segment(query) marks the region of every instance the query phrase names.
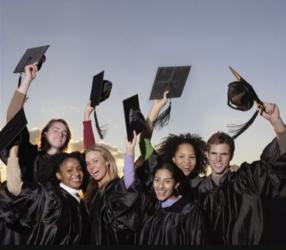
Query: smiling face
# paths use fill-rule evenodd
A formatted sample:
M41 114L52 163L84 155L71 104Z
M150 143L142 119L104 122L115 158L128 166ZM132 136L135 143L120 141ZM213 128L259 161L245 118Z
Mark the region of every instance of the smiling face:
M155 174L154 177L153 182L153 186L156 196L159 201L164 201L168 199L173 199L176 197L175 194L175 188L179 187L178 186L175 181L171 172L167 169L158 169Z
M185 143L179 145L175 154L173 158L172 159L175 164L182 170L185 176L189 176L195 167L196 165L196 156L194 148L191 144Z
M81 186L83 179L83 173L82 168L79 161L77 159L73 158L69 158L65 160L64 160L60 166L56 174L57 179L65 185L75 189L79 189Z
M63 148L66 142L68 133L67 128L64 123L58 122L54 122L45 133L46 138L51 147L51 148L59 150L59 149Z
M229 166L231 158L230 146L228 144L224 143L222 144L211 144L208 153L208 160L213 173L217 174L218 175L223 175L229 168Z
M104 158L100 152L98 151L90 151L86 154L85 161L86 159L87 169L89 173L92 177L95 180L99 183L104 183L109 180L110 180L110 177L108 172L109 162L106 160Z

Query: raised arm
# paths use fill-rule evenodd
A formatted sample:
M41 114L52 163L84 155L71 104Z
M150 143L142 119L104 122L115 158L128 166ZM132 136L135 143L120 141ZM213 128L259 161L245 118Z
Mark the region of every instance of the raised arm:
M155 124L158 117L163 107L167 104L168 100L167 94L168 96L169 91L165 91L162 99L155 99L153 102L151 110L148 115L146 121L146 129L141 132L139 142L140 152L143 158L143 160L147 160L152 154L154 150L154 149L151 143L151 139Z
M84 113L83 129L83 133L84 149L86 149L90 147L91 146L95 145L95 139L92 127L92 124L90 118L91 113L94 111L94 108L90 106L90 101L86 106Z
M264 103L264 111L261 112L261 116L270 122L275 132L277 137L280 150L281 154L285 153L286 151L286 127L284 123L281 118L279 109L277 105L272 103ZM261 109L261 107L258 107L258 109Z
M17 196L18 195L20 194L22 187L23 182L22 182L18 154L18 150L19 146L17 145L13 145L15 146L12 146L9 152L9 155L7 163L7 188L9 192Z
M126 152L124 156L124 170L123 168L124 176L124 183L127 190L131 185L132 185L135 180L134 158L135 154L135 148L137 141L137 136L135 130L133 133L133 138L132 142L129 142L127 138L126 141Z
M169 91L165 91L162 99L156 99L153 101L151 110L148 115L146 121L146 123L147 129L142 132L142 134L144 137L151 138L155 124L156 121L163 107L167 104L168 100L167 94L168 96Z
M20 86L16 89L8 107L7 111L7 115L6 117L7 121L10 121L13 116L22 108L25 102L27 93L29 89L31 82L35 79L37 71L37 66L34 64L30 65L25 66L25 76Z

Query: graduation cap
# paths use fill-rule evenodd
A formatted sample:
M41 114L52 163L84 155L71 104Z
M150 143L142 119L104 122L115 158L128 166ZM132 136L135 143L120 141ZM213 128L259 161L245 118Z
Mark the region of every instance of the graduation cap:
M163 98L164 92L169 91L168 98L177 98L181 96L187 79L191 68L191 66L172 66L170 67L158 67L156 75L151 92L149 99L151 100L155 99L159 99ZM170 118L171 106L171 99L168 108L160 114L156 121L155 126L159 125L160 128L168 124Z
M123 104L125 120L127 135L128 141L132 141L133 137L133 131L135 130L137 135L138 134L143 130L146 128L145 118L144 117L140 110L138 95L137 94L123 100Z
M33 48L27 49L23 56L22 56L15 69L13 73L20 73L19 82L18 81L18 86L20 86L21 82L21 75L25 70L25 66L28 65L36 63L39 72L40 68L41 70L42 65L46 60L45 53L47 50L49 46L50 45L46 45L46 46L35 47Z
M259 99L253 87L237 73L234 69L229 66L230 69L234 76L236 77L237 81L232 82L228 84L228 106L234 109L242 111L246 111L250 110L253 106L255 101L261 108L261 112L265 111L263 102ZM257 110L250 119L249 121L241 125L229 125L232 129L229 131L235 135L231 136L235 139L236 138L241 134L253 123L257 116L259 112L258 110Z
M93 77L92 87L91 91L90 96L91 107L95 108L97 106L102 102L107 99L110 95L112 87L112 83L108 80L104 80L104 71L103 71L98 74L94 76ZM94 110L94 116L96 128L101 139L103 139L106 130L100 127L98 122L97 115L95 109Z
M25 128L27 124L27 122L23 108L21 110L17 112L17 113L5 126L1 131L0 134L0 152L5 149L14 144L18 137Z

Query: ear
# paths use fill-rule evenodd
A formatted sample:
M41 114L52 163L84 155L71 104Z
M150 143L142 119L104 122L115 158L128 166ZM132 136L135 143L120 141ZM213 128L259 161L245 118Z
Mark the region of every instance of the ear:
M61 177L62 177L60 173L58 172L56 172L56 176L59 181L61 181Z
M208 159L209 157L209 152L208 151L204 151L206 152L204 153L206 158Z
M173 163L175 163L175 156L173 156L172 159Z
M180 183L176 183L175 188L176 190L180 185Z

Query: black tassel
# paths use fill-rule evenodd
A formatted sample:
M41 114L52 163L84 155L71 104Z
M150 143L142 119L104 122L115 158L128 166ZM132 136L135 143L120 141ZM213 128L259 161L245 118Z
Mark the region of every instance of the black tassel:
M94 113L95 125L100 138L101 139L103 139L107 131L107 129L103 127L100 127L98 121L97 116L95 110Z
M168 107L168 108L159 115L155 122L155 127L158 126L159 128L159 129L167 125L170 119L171 107L171 100Z
M230 130L229 132L235 135L232 136L233 139L235 139L246 130L247 130L254 121L259 113L258 109L253 115L249 121L243 124L239 125L229 125L227 126L231 129Z
M20 87L22 79L22 75L21 72L18 80L18 89Z

